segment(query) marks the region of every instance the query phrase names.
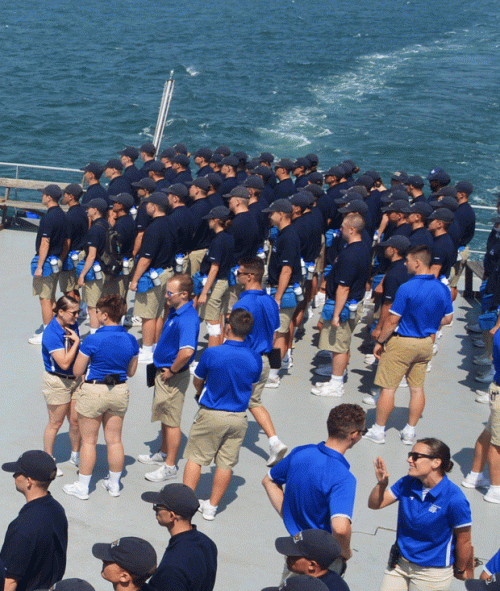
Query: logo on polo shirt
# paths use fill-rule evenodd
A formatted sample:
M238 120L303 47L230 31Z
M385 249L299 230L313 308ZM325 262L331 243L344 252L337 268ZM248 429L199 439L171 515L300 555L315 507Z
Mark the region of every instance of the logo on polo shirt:
M429 512L434 513L436 513L439 508L440 510L440 507L434 504L429 508Z

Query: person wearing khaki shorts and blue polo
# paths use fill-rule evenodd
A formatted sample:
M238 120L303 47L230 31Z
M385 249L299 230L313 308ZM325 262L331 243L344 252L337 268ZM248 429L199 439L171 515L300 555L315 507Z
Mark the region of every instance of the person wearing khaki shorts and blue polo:
M206 500L201 500L199 510L206 520L213 520L220 502L230 482L233 467L238 463L239 453L248 425L246 413L253 388L258 381L262 371L262 360L260 355L245 345L244 340L253 328L253 315L245 309L234 309L231 314L226 329L227 339L223 345L206 349L202 355L195 371L194 383L200 408L195 417L184 453L184 458L188 460L184 472L183 482L195 491L201 475L201 466L208 466L214 459L216 467L210 498Z
M163 313L165 301L165 287L169 278L173 275L173 268L175 264L174 234L166 213L169 207L168 198L164 192L154 192L145 200L147 213L153 219L144 232L133 277L128 289L136 293L134 308L134 315L142 318L142 334L143 342L139 359L139 363L151 363L153 359L153 345L158 341L163 325ZM139 279L150 269L157 270L160 283L143 292L137 292Z
M193 280L187 275L179 274L173 276L167 283L166 301L170 310L153 356L153 363L156 369L151 422L160 421L162 441L160 450L156 453L139 455L138 461L145 464L161 466L155 470L145 475L146 480L158 482L173 478L177 475L176 459L181 439L180 423L185 394L190 380L189 366L196 354L199 334L200 321L192 302Z
M377 403L376 422L363 437L373 442L381 444L385 443L385 428L388 418L394 407L395 393L404 375L406 376L410 392L410 398L408 422L400 434L402 442L407 445L412 445L415 439L416 425L423 411L425 403L424 387L427 365L432 357L435 335L441 325L449 324L453 317L453 307L449 289L430 272L431 253L427 246L418 246L408 251L406 265L411 278L398 288L389 316L382 327L373 351L376 358L380 359L374 383L382 388Z

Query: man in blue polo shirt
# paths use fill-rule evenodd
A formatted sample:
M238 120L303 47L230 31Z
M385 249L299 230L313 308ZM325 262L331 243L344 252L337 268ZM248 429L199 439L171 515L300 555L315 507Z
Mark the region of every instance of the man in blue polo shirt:
M328 438L325 442L297 447L286 457L269 471L262 483L274 508L283 518L284 524L289 533L293 536L306 529L321 529L332 533L340 545L344 562L352 556L350 544L352 517L356 488L356 480L350 471L350 466L344 456L347 450L351 448L360 440L365 428L365 413L360 406L352 404L341 404L331 409L327 422Z
M151 422L161 421L162 444L159 451L150 455L138 455L138 461L151 465L161 465L158 469L145 475L146 480L157 482L173 478L177 475L176 457L182 436L180 426L183 405L190 378L189 366L196 354L199 332L200 320L192 302L193 281L188 275L176 274L167 282L166 301L170 311L165 323L153 356L153 363L156 368L155 385Z
M374 350L375 357L380 360L374 383L382 388L377 404L376 422L363 437L376 443L385 443L385 428L388 418L394 407L394 396L403 376L406 376L410 392L410 398L408 423L400 434L403 444L413 445L415 437L416 425L423 411L425 403L424 387L427 365L432 357L435 335L441 325L449 324L453 316L453 308L449 289L430 272L431 253L426 245L412 248L407 254L407 269L412 278L399 287L388 317L381 328Z
M213 520L220 502L229 484L234 466L238 463L239 453L248 425L246 413L253 388L262 373L262 360L260 355L245 345L244 340L251 332L253 325L253 315L246 310L238 309L231 312L226 330L227 339L223 345L206 349L202 355L195 371L194 384L200 406L189 435L184 455L187 462L184 473L183 482L195 491L201 475L201 466L208 466L214 459L216 467L210 499L200 501L200 510L206 520Z
M17 491L24 495L26 502L16 519L8 527L0 554L0 558L5 565L5 589L20 591L33 591L37 589L47 589L63 578L66 566L66 556L68 537L68 523L63 507L53 498L48 490L50 483L56 478L56 463L48 453L38 450L31 450L22 454L17 461L3 464L2 469L13 474Z

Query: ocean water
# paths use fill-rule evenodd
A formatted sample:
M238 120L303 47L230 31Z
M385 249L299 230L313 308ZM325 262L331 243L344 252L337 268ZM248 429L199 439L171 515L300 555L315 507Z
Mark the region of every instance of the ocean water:
M191 151L206 145L213 148L223 143L254 156L266 149L279 157L297 157L312 152L319 154L322 170L346 158L353 158L363 171L374 167L387 180L396 169L426 176L435 165L445 168L454 181L469 179L476 187L474 203L494 206L500 187L498 175L500 124L500 64L499 53L500 7L494 0L453 0L446 4L410 1L346 2L287 0L243 0L225 5L197 0L161 2L124 0L117 5L91 0L84 2L51 0L41 3L32 1L4 6L0 17L0 45L4 59L0 62L2 119L0 139L2 161L78 168L91 160L105 161L126 145L139 145L153 137L164 81L174 69L175 88L162 147L183 141ZM491 213L478 214L484 228L489 226ZM480 248L486 235L479 233L472 246ZM35 179L39 173L31 172L24 175Z

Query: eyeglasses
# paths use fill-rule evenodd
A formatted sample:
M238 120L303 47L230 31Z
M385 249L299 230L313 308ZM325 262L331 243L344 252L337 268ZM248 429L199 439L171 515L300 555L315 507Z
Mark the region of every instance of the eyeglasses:
M408 459L410 459L415 462L419 459L422 458L432 459L436 459L436 456L432 456L427 454L423 454L416 452L409 452L408 455Z
M75 311L68 311L70 310L66 311L67 313L73 315L71 316L75 316L79 315L80 311L79 310Z
M157 513L163 510L168 510L166 507L160 504L154 504L153 506L153 510Z
M240 275L252 275L256 273L252 272L247 272L239 271L238 269L237 273L238 277Z
M168 297L170 297L181 294L182 293L184 292L180 291L182 292L173 292L167 291L166 293Z

